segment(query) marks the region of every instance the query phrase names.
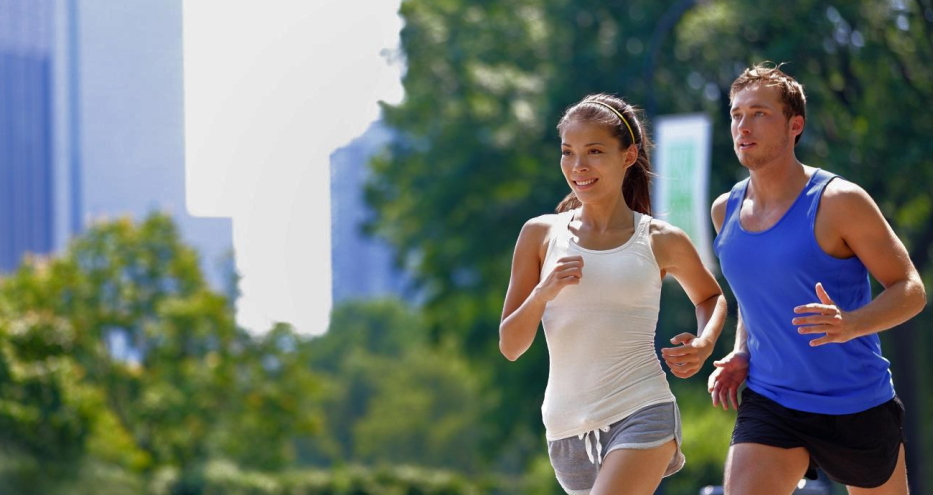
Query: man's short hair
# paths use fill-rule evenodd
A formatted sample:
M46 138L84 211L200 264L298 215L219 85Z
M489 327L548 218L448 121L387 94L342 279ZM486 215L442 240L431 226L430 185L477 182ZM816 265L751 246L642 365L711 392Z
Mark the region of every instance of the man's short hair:
M760 84L770 87L776 87L780 89L784 115L789 119L797 115L801 115L806 123L806 98L803 86L792 77L783 72L780 68L785 63L777 64L770 62L762 62L744 70L735 80L731 86L729 95L730 99L730 104L738 92L756 84ZM800 139L802 133L796 136L795 145Z

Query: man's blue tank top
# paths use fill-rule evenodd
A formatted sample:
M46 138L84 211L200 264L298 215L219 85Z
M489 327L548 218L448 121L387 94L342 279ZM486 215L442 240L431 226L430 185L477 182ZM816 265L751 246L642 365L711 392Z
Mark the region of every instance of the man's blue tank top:
M795 306L820 302L814 288L819 281L837 305L845 311L851 311L870 303L871 292L867 269L857 257L838 259L827 254L817 243L814 232L816 213L825 187L836 175L817 169L791 207L774 226L762 232L748 232L740 224L740 212L749 182L747 178L734 186L728 199L723 225L713 243L723 274L734 293L746 328L750 365L746 386L786 407L807 412L830 414L848 414L862 411L890 400L895 394L888 361L882 355L879 336L875 334L857 338L843 344L833 343L812 347L808 343L822 334L800 335L792 322Z

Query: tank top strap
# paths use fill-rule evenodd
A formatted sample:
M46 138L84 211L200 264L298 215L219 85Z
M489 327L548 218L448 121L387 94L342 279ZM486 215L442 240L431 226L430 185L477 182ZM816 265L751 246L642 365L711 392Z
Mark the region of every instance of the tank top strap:
M559 247L563 250L565 250L570 246L571 236L569 229L569 225L573 218L574 214L574 210L570 210L568 211L557 213L557 218L555 222L553 231L554 233L549 240L548 253L553 252L555 246Z
M640 241L646 242L650 234L650 228L649 228L652 217L650 215L641 213L633 210L634 215L635 231L632 235Z
M723 227L740 211L742 202L745 198L747 189L750 179L747 178L734 185L727 200L726 206L726 210L724 218Z
M556 233L551 237L548 250L550 252L556 245L564 249L568 248L572 240L572 235L570 231L569 225L573 220L576 210L572 210L559 213L555 223ZM633 210L634 230L632 240L639 242L646 242L651 231L649 227L652 216L648 215Z
M565 241L569 242L572 237L570 230L570 224L573 220L577 209L575 209L559 213L557 222L558 230L558 238Z
M824 191L829 182L838 177L838 175L818 168L814 173L806 192L809 202L807 212L807 217L811 224L815 221L816 214Z

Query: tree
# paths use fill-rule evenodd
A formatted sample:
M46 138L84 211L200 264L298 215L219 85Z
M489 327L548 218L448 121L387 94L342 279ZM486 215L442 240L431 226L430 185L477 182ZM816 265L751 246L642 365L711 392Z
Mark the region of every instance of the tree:
M69 355L76 343L76 332L70 322L46 311L38 310L19 313L16 306L33 297L42 297L40 284L34 283L42 267L31 266L20 271L15 278L3 282L3 297L0 301L0 443L7 452L47 462L51 470L68 472L67 466L85 454L89 434L98 415L102 400L98 390L81 381L83 370ZM19 298L10 297L11 286L16 286Z
M540 447L540 406L547 373L547 355L540 340L519 362L509 363L497 353L497 330L508 278L512 249L523 221L553 210L568 189L557 169L559 145L555 124L564 108L591 92L615 92L638 102L648 85L639 82L644 43L653 28L648 21L661 15L663 5L646 1L557 1L544 3L522 0L483 2L410 0L401 5L405 24L401 36L408 69L403 81L407 97L400 105L383 107L386 122L401 136L374 164L367 196L379 216L372 230L394 244L427 295L426 316L435 335L455 336L488 373L488 382L501 391L499 408L488 420L494 431L492 451L502 446L520 449L513 453L500 452L504 457L523 458Z
M591 92L614 92L637 104L656 100L656 115L704 111L715 118L711 196L726 191L744 173L736 163L727 131L728 87L742 68L761 60L791 61L786 68L806 85L812 109L798 155L805 161L839 172L866 187L903 238L926 281L932 281L933 205L928 192L933 184L929 135L933 121L916 111L931 102L931 6L928 1L880 2L861 0L840 5L808 0L775 7L736 0L695 2L664 37L667 7L657 2L573 2L557 0L543 4L520 0L485 2L407 0L402 6L402 47L407 64L404 102L383 107L385 120L401 136L374 163L367 198L379 215L370 230L388 239L427 294L426 315L435 334L457 337L501 392L498 413L488 419L502 445L520 445L542 433L535 422L546 375L546 356L539 339L519 362L506 364L496 351L496 332L515 238L524 220L551 210L567 189L556 169L558 143L554 126L563 108ZM929 338L909 329L930 319L924 315L901 329L883 335L893 346L900 393L913 396L913 414L931 410L928 397L917 395L931 369L911 356L930 347ZM665 334L688 308L666 305L658 333ZM919 432L923 424L915 415L909 429Z
M197 253L181 241L176 227L169 216L155 212L138 224L126 218L95 224L75 240L61 256L27 261L16 273L0 281L0 392L0 416L5 444L17 454L45 466L50 461L94 460L145 477L171 479L181 487L196 485L209 459L228 459L246 468L271 470L283 468L293 460L292 437L313 431L315 420L313 404L318 383L288 341L298 339L287 325L279 325L264 336L254 337L236 326L229 302L206 285L198 264Z
M834 171L863 186L875 198L889 222L903 240L929 288L933 270L930 258L933 247L933 204L929 192L933 183L933 144L926 138L933 130L933 121L912 109L926 107L933 99L933 37L933 10L928 2L849 2L841 6L812 0L787 4L780 9L734 1L707 3L689 13L678 31L677 47L667 58L669 67L685 66L674 62L691 60L692 77L714 87L716 115L725 119L728 87L740 68L759 61L791 62L783 68L803 83L808 95L808 120L797 156L806 163ZM890 351L897 391L907 405L907 429L909 437L929 439L926 418L933 409L925 384L932 368L918 356L931 350L931 339L918 329L930 325L930 314L923 314L893 331L882 334L883 343ZM923 477L932 444L928 441L907 443L907 457L913 491L923 492L932 479ZM736 162L723 142L716 163ZM687 91L687 96L702 102L700 91ZM678 79L671 77L670 92ZM725 122L716 128L727 129Z
M430 345L427 327L421 317L401 301L386 299L370 301L353 301L335 307L328 332L304 343L311 368L325 378L326 387L321 407L325 412L320 434L307 438L302 447L305 461L318 466L332 466L350 462L371 465L414 465L455 470L476 474L489 467L478 447L483 433L480 419L488 407L482 395L480 376L454 347Z

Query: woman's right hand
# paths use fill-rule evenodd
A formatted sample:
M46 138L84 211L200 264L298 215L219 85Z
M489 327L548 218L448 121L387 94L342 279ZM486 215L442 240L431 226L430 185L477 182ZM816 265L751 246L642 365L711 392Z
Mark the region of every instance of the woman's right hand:
M578 285L582 277L583 261L582 256L576 255L574 256L568 256L558 259L554 268L537 286L536 290L545 301L551 301L558 295L563 288L569 285Z

